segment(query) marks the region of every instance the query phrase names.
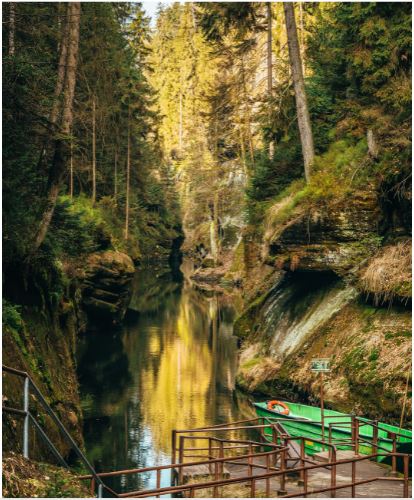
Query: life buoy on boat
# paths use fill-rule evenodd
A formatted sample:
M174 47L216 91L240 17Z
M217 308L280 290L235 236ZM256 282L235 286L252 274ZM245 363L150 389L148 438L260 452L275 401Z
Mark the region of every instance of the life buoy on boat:
M283 402L276 400L272 400L267 402L267 409L270 410L274 410L276 406L278 406L282 408L282 410L277 412L283 415L289 415L290 411L288 406Z

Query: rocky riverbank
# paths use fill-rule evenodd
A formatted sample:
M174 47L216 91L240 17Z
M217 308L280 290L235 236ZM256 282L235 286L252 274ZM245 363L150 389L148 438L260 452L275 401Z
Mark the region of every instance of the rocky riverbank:
M405 399L410 399L411 315L408 307L411 302L411 242L409 228L400 223L404 217L393 217L394 225L389 223L374 192L360 192L336 202L323 202L318 205L300 204L287 211L289 199L282 200L268 209L262 234L247 227L244 242L244 257L238 270L242 275L242 286L246 304L244 311L235 322L235 333L243 340L237 384L245 390L275 397L299 399L318 404L319 384L309 369L310 360L315 357L330 357L333 371L327 377L325 392L327 403L331 408L399 422ZM411 408L409 403L405 408L404 422L409 420Z
M111 226L99 221L91 220L75 206L65 207L52 230L54 249L46 247L30 262L16 271L16 266L9 266L5 271L7 285L3 307L3 363L29 373L79 445L83 445L82 428L82 412L80 407L76 369L77 336L98 329L106 331L117 326L123 319L129 305L135 266L147 259L150 243L154 249L154 254L164 266L168 266L168 259L177 259L181 238L176 231L164 231L160 237L145 240L146 247L141 245L140 259L132 260L139 243L132 238L125 245L120 245L119 239L110 232ZM3 446L4 451L21 451L21 421L9 415L4 419ZM22 388L11 376L5 375L3 385L6 405L21 407ZM49 435L60 452L66 457L71 450L50 420L38 408L34 408L43 419ZM47 460L48 451L36 441L32 443L30 456L38 460ZM65 247L60 242L62 225L70 226L80 240L78 245L72 239L73 235L69 230L64 234ZM147 248L147 253L142 253L142 248ZM126 253L131 248L131 256Z

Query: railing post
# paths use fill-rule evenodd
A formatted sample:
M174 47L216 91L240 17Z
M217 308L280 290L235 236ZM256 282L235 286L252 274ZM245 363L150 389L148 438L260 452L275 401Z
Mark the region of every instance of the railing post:
M301 436L300 447L300 463L301 467L305 467L305 438ZM304 470L300 470L300 477L298 481L298 486L303 486L304 484Z
M354 498L355 498L356 492L355 484L356 478L356 463L354 460L351 464L351 478L352 482L351 489L351 497Z
M157 469L156 474L156 487L158 490L161 486L161 470L159 469ZM156 498L160 498L160 495L157 495Z
M98 486L98 498L103 498L103 490L101 482Z
M357 417L355 419L355 454L358 455L359 455L359 421Z
M334 489L336 486L336 465L332 465L331 468L331 497L334 498L336 497L336 489ZM331 462L334 463L336 462L336 450L333 446L331 449Z
M214 480L217 481L218 481L218 462L214 462L215 473L214 474ZM216 484L213 488L213 496L214 498L218 498L218 487Z
M29 456L29 378L26 376L24 380L23 403L23 409L26 413L24 418L23 431L23 457L27 459Z
M267 478L266 481L266 497L270 497L270 478ZM270 473L270 456L268 453L266 456L266 472L269 473Z
M272 443L275 445L279 444L277 442L277 440L276 429L274 425L272 425ZM277 456L275 453L274 457L274 461L273 465L275 468L277 461Z
M90 490L92 497L95 497L95 479L96 478L92 477L90 485Z
M182 485L183 483L183 467L182 465L184 461L183 460L184 449L183 451L184 444L184 440L185 436L180 436L179 439L179 465L180 463L179 472L179 478L178 476L179 485Z
M394 477L396 477L398 473L397 472L397 458L395 454L397 452L396 439L397 437L395 433L390 433L390 437L391 437L393 441L392 444L392 454L393 452L392 459L392 469L390 475Z
M409 498L409 456L404 454L403 458L404 478L403 493L403 497L405 498Z
M286 452L285 447L281 449L280 458L280 473L281 471L280 480L280 484L279 489L277 492L278 496L284 495L288 493L287 492L285 488L285 476L286 462L286 458L285 454Z
M303 496L306 497L307 497L308 489L308 470L305 468L303 472L304 472L304 492Z
M351 434L352 446L354 450L354 454L358 454L356 453L356 449L355 430L355 415L351 415Z
M251 482L251 497L254 498L255 498L256 492L256 483L254 479Z
M373 441L372 452L373 454L377 454L378 452L378 421L374 421L373 430Z
M224 469L224 454L223 441L220 441L219 444L219 449L220 457L222 460L220 463L220 479L223 479Z
M176 429L172 430L172 454L171 463L174 464L175 464L176 460Z

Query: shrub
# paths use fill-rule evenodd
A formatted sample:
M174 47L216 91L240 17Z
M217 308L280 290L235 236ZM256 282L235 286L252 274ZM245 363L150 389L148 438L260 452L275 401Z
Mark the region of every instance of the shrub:
M23 322L20 311L20 307L14 304L12 304L5 299L2 299L2 321L3 327L8 327L19 332L23 331Z

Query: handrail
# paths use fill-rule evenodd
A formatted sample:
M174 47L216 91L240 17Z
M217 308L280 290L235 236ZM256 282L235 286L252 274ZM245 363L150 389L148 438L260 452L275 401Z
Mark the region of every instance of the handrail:
M250 481L258 481L287 474L286 470L275 471L264 474L259 474L251 477L224 479L202 483L192 483L175 486L159 488L148 490L141 490L119 494L120 498L133 497L144 497L183 491L216 487L231 484ZM408 457L408 454L395 453L389 454L379 454L369 455L362 457L356 457L349 459L343 459L330 463L329 466L335 466L350 463L354 463L385 455L391 455L395 456ZM358 482L353 481L345 485L342 484L324 488L323 491L335 491L338 489L348 488L358 484ZM316 465L304 466L293 469L292 471L297 472L307 471L325 467L325 464L314 464ZM405 485L409 478L396 478L379 476L362 482L370 482L378 480L404 481ZM281 496L287 498L289 497L304 496L319 492L319 490L314 490L310 491L283 495Z
M268 452L264 452L242 455L233 456L207 460L182 463L169 464L161 466L154 466L136 469L131 469L107 472L97 473L98 476L103 477L113 477L119 475L127 475L137 473L142 473L160 470L164 470L189 467L201 465L218 463L236 459L238 460L255 457L264 456L273 454L278 451L286 450L286 448L277 448L279 449ZM91 479L91 474L86 475L77 476L78 479L83 480Z
M105 489L114 494L112 490L106 486L97 474L93 467L78 446L59 418L47 402L40 390L27 372L3 365L2 366L2 371L23 378L25 382L24 395L24 405L25 409L21 410L13 408L3 407L3 411L10 412L24 416L25 420L24 437L24 455L27 459L29 454L28 443L28 430L29 420L33 423L41 436L53 454L64 467L69 468L67 463L48 437L46 433L37 421L35 416L30 412L29 405L29 387L32 388L38 400L43 408L62 433L86 468L90 471L91 475L98 484L98 497L102 498L102 489Z

